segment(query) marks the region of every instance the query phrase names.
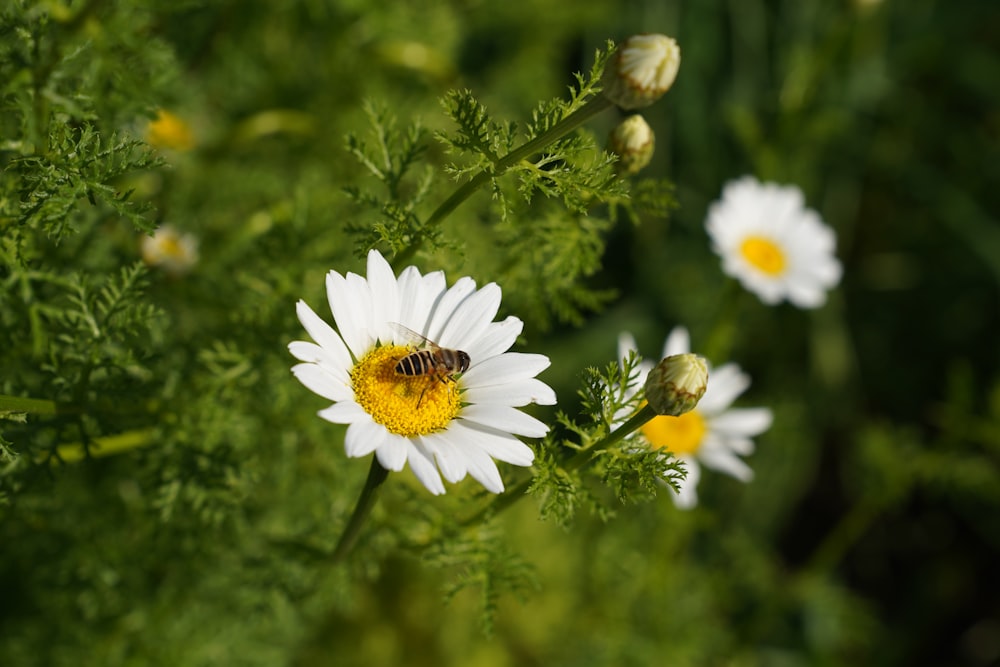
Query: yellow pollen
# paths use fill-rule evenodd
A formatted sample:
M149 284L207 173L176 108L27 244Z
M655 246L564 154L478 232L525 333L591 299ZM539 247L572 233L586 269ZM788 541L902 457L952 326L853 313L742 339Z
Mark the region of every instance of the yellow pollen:
M373 348L355 365L350 374L356 402L371 415L374 421L384 426L391 432L407 437L426 434L444 429L458 414L461 406L460 395L456 382L444 381L433 375L415 376L398 375L394 369L400 359L412 352L412 348L394 345Z
M664 448L675 454L695 454L701 447L706 430L705 420L696 409L677 417L669 416L658 416L647 422L639 429L653 448Z
M749 263L761 271L771 276L777 276L784 272L786 265L786 259L783 249L773 241L762 237L752 236L745 239L740 246L740 252Z

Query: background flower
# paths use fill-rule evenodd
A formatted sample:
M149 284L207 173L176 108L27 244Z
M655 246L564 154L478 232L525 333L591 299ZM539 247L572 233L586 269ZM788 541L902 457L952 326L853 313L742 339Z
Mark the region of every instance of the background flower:
M815 308L826 301L826 292L837 284L841 276L841 265L834 255L835 235L821 220L817 213L805 207L802 193L797 187L758 182L753 176L746 176L725 185L721 199L709 207L706 228L711 238L713 250L722 257L725 273L739 280L744 287L758 295L765 303L774 305L784 299L801 308Z
M701 465L747 482L753 478L753 471L740 457L753 453L754 444L751 438L761 434L771 426L773 416L768 408L731 408L732 402L749 387L750 379L735 363L727 363L713 370L709 367L708 386L702 398L694 409L677 417L660 415L646 423L637 433L652 447L667 449L685 464L687 475L680 483L674 502L680 508L686 509L697 505L697 486L701 476ZM665 341L662 357L690 353L689 334L684 327L675 327ZM632 334L624 333L619 336L619 359L623 359L632 351L638 351ZM651 362L643 360L639 366L639 377L635 387L641 386L653 366Z

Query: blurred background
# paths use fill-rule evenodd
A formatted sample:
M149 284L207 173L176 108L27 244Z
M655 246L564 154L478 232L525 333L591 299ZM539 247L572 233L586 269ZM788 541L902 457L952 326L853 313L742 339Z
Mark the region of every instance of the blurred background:
M166 163L122 176L121 188L152 207L147 219L197 237L199 260L181 276L153 269L143 300L155 306L131 344L144 360L129 379L95 377L89 390L113 404L117 390L134 402L88 415L91 433L153 432L145 446L90 460L50 463L6 453L0 527L0 664L7 665L959 665L1000 665L1000 589L991 577L1000 557L1000 226L1000 85L1000 8L986 0L757 0L521 2L236 1L14 2L3 11L3 97L0 163L10 180L25 142L37 142L48 104L56 122L146 139ZM776 420L748 461L757 476L749 485L705 471L696 510L679 512L666 493L605 520L582 513L568 530L539 520L535 500L527 498L477 535L483 549L521 569L517 578L482 554L404 548L411 536L482 501L470 482L432 499L407 472L391 477L349 566L326 562L364 480L367 464L344 457L341 430L314 417L324 404L291 378L287 342L305 337L293 313L299 297L321 311L326 271L364 270L348 227L374 221L342 192L345 186L371 187L345 148L344 134L368 135L364 101L380 103L405 127L417 119L431 132L452 129L438 101L451 88L470 88L497 119L526 123L537 101L565 95L574 73L589 70L596 49L640 31L672 35L683 51L674 89L644 115L656 133L656 154L643 175L672 180L678 206L667 219L620 220L604 234L603 268L587 283L617 294L604 308L567 319L541 316L525 276L480 274L493 248L468 226L493 214L483 193L451 216L445 230L459 245L415 262L504 287L504 311L526 319L524 350L546 352L554 363L543 375L572 414L581 369L614 361L618 333L631 330L645 355L655 357L673 325L689 327L694 347L716 363L737 361L754 380L737 405L771 407ZM706 211L727 181L745 174L801 187L808 202L836 232L845 277L821 310L766 306L724 277L703 228ZM28 296L10 244L4 244L0 393L68 401L73 324L54 319L41 343L29 318L34 300L67 301L57 282ZM140 259L141 232L84 197L57 243L50 228L17 232L33 270L107 276ZM13 451L42 452L81 438L62 418L2 427ZM424 214L450 193L443 148L428 135L426 161L437 175ZM589 122L585 130L604 138L622 115L613 110ZM177 121L151 134L149 127L161 109Z

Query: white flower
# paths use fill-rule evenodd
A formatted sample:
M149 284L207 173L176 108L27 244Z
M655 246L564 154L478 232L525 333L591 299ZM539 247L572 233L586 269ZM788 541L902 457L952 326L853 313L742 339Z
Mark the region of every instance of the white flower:
M158 228L152 236L143 236L141 242L141 254L144 261L148 266L161 268L171 275L180 275L190 270L198 262L198 241L191 233L182 233L171 225L167 224Z
M524 326L515 316L493 323L500 304L502 290L493 282L477 290L474 280L464 276L448 289L442 271L422 275L413 265L396 277L385 259L375 250L368 254L367 277L330 271L325 282L336 331L302 301L297 304L298 318L315 342L291 342L289 350L301 362L291 370L308 389L334 402L318 414L330 422L349 425L344 439L347 456L360 457L374 452L383 468L398 472L408 463L416 476L434 495L446 492L438 471L452 484L470 475L491 492L500 493L504 487L494 459L521 466L531 466L534 452L514 435L542 437L549 427L515 408L532 403L555 404L553 390L534 377L551 363L544 355L507 352ZM467 352L472 362L462 375L401 375L395 371L399 360L415 351L408 328L443 348Z
M721 256L725 273L739 280L746 289L755 293L765 303L773 305L784 299L801 308L813 308L825 304L826 291L836 286L842 274L841 264L834 255L836 239L833 230L825 225L815 211L805 208L803 194L797 187L758 182L754 177L746 176L738 180L727 183L723 190L722 198L709 207L706 225L715 252Z
M680 59L680 50L675 40L661 34L641 34L630 37L622 43L610 59L602 77L603 93L607 99L622 108L628 110L649 106L661 97L673 84L679 69Z
M701 475L701 465L727 474L743 482L751 481L754 471L739 457L751 454L754 449L753 437L769 429L773 419L771 410L764 408L730 408L732 402L750 386L750 379L735 363L727 363L714 370L710 369L707 389L695 408L679 417L657 416L640 428L636 435L654 448L665 448L685 464L687 474L673 500L679 508L686 509L697 505L696 489ZM664 357L690 352L689 334L685 328L677 327L669 335L662 350ZM619 359L623 359L637 348L634 337L624 332L619 339ZM654 364L643 359L638 367L639 373L636 390L643 384Z

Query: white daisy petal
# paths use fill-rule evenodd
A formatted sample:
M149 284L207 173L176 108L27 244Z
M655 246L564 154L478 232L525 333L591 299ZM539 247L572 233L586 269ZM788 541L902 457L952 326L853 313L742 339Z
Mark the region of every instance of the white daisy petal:
M710 419L712 430L728 434L746 436L756 436L768 430L773 422L773 412L767 408L741 408L739 409L731 409Z
M494 318L499 308L501 297L501 289L494 283L490 283L469 296L457 305L451 317L445 325L437 342L441 346L451 348L458 348L466 341L476 340L485 330L487 326Z
M466 344L463 349L470 355L473 364L498 355L505 352L513 345L523 328L523 322L515 317L509 317L501 322L490 323L481 336L471 344Z
M434 456L420 443L411 441L407 451L407 461L418 480L434 495L440 495L445 493L445 488L440 475L434 463Z
M548 426L542 422L513 407L481 404L473 404L464 408L460 417L464 421L470 422L528 437L543 437L548 431Z
M413 329L415 325L419 326L415 320L422 319L427 310L420 310L428 308L431 300L424 287L426 277L422 276L416 267L410 266L403 270L397 280L397 287L399 298L398 323L408 328ZM435 291L435 297L441 291ZM401 342L393 338L395 343ZM442 290L444 281L442 275ZM426 299L426 303L421 302Z
M535 376L550 365L551 361L546 356L538 354L512 353L505 353L479 362L463 375L463 385L470 387L492 386L512 382Z
M336 424L350 424L360 420L364 420L367 416L363 409L355 402L348 400L344 400L334 404L331 406L322 410L318 413L321 418Z
M311 391L328 400L337 401L350 400L353 394L350 386L339 381L331 374L318 365L309 363L303 363L292 367L292 372L299 381Z
M505 489L495 462L490 457L487 452L475 446L471 446L464 449L469 474L480 483L489 491L493 493L501 493Z
M690 337L687 329L682 326L676 326L670 333L665 341L662 356L664 358L675 355L691 353L690 341Z
M673 496L675 506L679 509L690 509L696 506L698 501L697 492L697 486L700 479L700 468L697 462L694 458L681 456L677 458L684 463L686 471L686 477L678 482L678 490Z
M520 466L530 466L534 459L534 452L526 445L518 439L507 433L487 427L457 422L449 431L454 437L479 446L489 453L493 458Z
M629 332L623 332L619 334L618 343L618 359L622 361L626 359L632 351L633 352L638 353L638 345L633 335Z
M422 443L429 452L433 453L439 469L446 480L452 484L462 480L467 475L467 466L465 457L459 445L454 440L454 427L424 436L418 436L418 442Z
M403 468L407 460L408 448L408 439L393 433L388 433L386 438L376 451L376 455L381 465L388 470L398 472Z
M338 334L303 301L299 300L296 305L296 309L298 317L303 326L316 343L325 350L336 364L346 369L351 366L350 355L346 346ZM299 358L304 361L308 360Z
M349 378L350 358L345 346L342 350L349 363L345 364L338 360L327 350L313 343L305 341L292 341L288 346L290 353L301 361L321 366L324 370L337 379L349 384Z
M736 435L725 435L725 446L735 454L742 456L750 456L755 450L755 444L753 440L748 437Z
M347 455L354 458L366 456L384 444L389 433L380 425L371 420L369 416L366 414L349 425L346 433L344 442Z
M330 308L341 336L355 359L361 358L372 346L373 339L371 318L372 304L370 291L366 283L359 276L349 273L346 278L332 271L327 274L327 291Z
M736 398L744 392L750 386L750 378L734 363L728 363L710 371L708 384L704 395L698 404L698 410L704 414L711 415L717 414L728 408Z
M463 398L470 403L477 403L518 407L533 403L541 405L554 405L556 401L555 393L549 386L534 378L525 380L482 387L469 387L463 390Z
M370 291L373 311L372 326L372 335L384 342L391 342L394 333L388 324L399 318L399 298L396 278L388 262L376 250L371 250L368 255L367 270L367 280Z
M456 282L452 287L445 291L431 308L431 315L428 319L428 324L425 328L426 332L417 330L431 340L438 341L441 333L460 303L475 291L476 283L471 278L463 277Z
M753 477L753 471L746 463L727 448L722 446L716 447L709 447L709 442L699 451L698 459L707 467L726 474L744 482L749 482Z

